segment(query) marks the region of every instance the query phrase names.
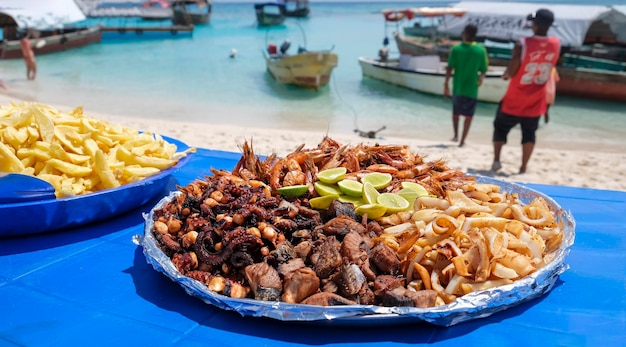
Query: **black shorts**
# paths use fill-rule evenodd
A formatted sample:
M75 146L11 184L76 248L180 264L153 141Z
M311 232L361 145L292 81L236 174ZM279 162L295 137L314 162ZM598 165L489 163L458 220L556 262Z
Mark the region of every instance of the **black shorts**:
M477 99L459 95L453 95L452 99L453 101L453 115L461 115L469 117L473 116L475 112L477 103Z
M521 144L530 142L535 144L536 138L536 130L538 129L540 117L521 117L507 114L501 111L501 103L498 108L494 122L493 142L507 142L507 136L511 129L519 123L521 127L522 135Z

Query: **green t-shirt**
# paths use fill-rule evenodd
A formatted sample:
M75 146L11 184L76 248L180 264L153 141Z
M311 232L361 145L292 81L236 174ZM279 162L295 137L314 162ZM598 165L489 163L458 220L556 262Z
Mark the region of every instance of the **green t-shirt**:
M487 70L488 60L486 49L481 45L472 42L470 43L463 42L453 46L449 53L448 66L453 69L453 89L452 94L465 96L473 98L477 98L478 92L478 88L479 72L484 74Z

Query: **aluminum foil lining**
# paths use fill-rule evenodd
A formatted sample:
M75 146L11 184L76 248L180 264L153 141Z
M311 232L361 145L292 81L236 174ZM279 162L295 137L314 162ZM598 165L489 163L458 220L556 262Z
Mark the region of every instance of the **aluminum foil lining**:
M471 293L458 298L450 304L429 308L399 307L386 307L371 305L321 306L262 301L251 299L235 299L211 291L202 283L181 274L175 267L168 256L161 251L151 231L153 226L152 216L155 210L162 207L181 192L174 192L157 203L150 213L144 215L145 221L144 236L136 235L134 242L142 246L147 261L156 270L162 273L183 287L188 294L220 309L236 311L243 316L265 317L283 321L303 321L307 322L340 321L347 318L353 322L360 319L364 322L379 323L378 317L384 319L392 316L394 320L421 321L441 326L450 326L463 322L489 316L497 312L502 311L538 297L551 290L559 275L569 268L565 261L575 238L575 221L570 213L564 210L551 198L535 190L517 184L485 177L477 177L477 182L500 185L501 190L518 194L522 203L528 203L537 197L542 197L556 214L563 228L564 237L561 247L555 252L553 260L537 271L511 284Z

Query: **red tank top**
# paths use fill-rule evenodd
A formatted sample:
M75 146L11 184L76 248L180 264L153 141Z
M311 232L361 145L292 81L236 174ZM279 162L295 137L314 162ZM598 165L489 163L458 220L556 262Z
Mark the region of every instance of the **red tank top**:
M546 112L546 90L545 85L550 77L551 70L555 65L558 59L560 50L560 43L557 37L550 37L534 36L521 39L522 52L521 53L521 63L517 72L510 81L507 91L502 100L502 111L511 115L525 117L538 117L542 115Z

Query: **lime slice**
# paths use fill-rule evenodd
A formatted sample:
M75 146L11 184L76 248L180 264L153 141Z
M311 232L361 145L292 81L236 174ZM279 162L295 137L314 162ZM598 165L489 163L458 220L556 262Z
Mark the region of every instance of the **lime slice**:
M360 181L365 184L367 182L371 183L374 187L379 190L388 186L392 179L391 174L387 173L371 172L373 173L366 174Z
M332 168L321 171L317 174L317 179L324 183L331 184L336 183L344 178L348 170L344 167L335 167L337 168Z
M339 195L325 195L327 196L322 196L313 198L309 200L310 207L314 209L323 210L328 209L331 205L333 201L339 199Z
M378 203L386 207L388 215L389 214L395 213L407 210L410 206L410 203L406 199L399 195L394 193L383 193L377 199Z
M420 196L418 192L412 189L407 188L403 188L397 192L397 194L406 199L409 203L410 204L408 209L413 211L414 207L414 203L416 199Z
M338 186L335 184L327 184L320 181L318 181L314 183L314 187L316 191L320 196L335 195L341 195L342 193Z
M366 214L367 214L368 218L371 219L377 219L383 216L384 216L387 211L386 207L382 205L378 204L366 204L360 206L355 209L356 213L362 216Z
M363 197L367 204L377 204L378 198L380 194L373 185L369 182L365 182L363 185Z
M308 185L295 185L291 186L288 186L277 188L277 192L282 196L287 197L298 197L304 195L308 190Z
M338 182L337 183L337 184L340 190L345 194L351 196L357 197L361 197L362 196L363 188L363 184L357 181L353 180L342 180Z
M356 207L358 207L367 203L361 196L357 197L346 195L340 195L338 199L340 202L347 203L351 203Z
M415 182L405 181L401 183L402 188L414 190L414 191L418 192L418 196L427 196L431 194L421 185Z

